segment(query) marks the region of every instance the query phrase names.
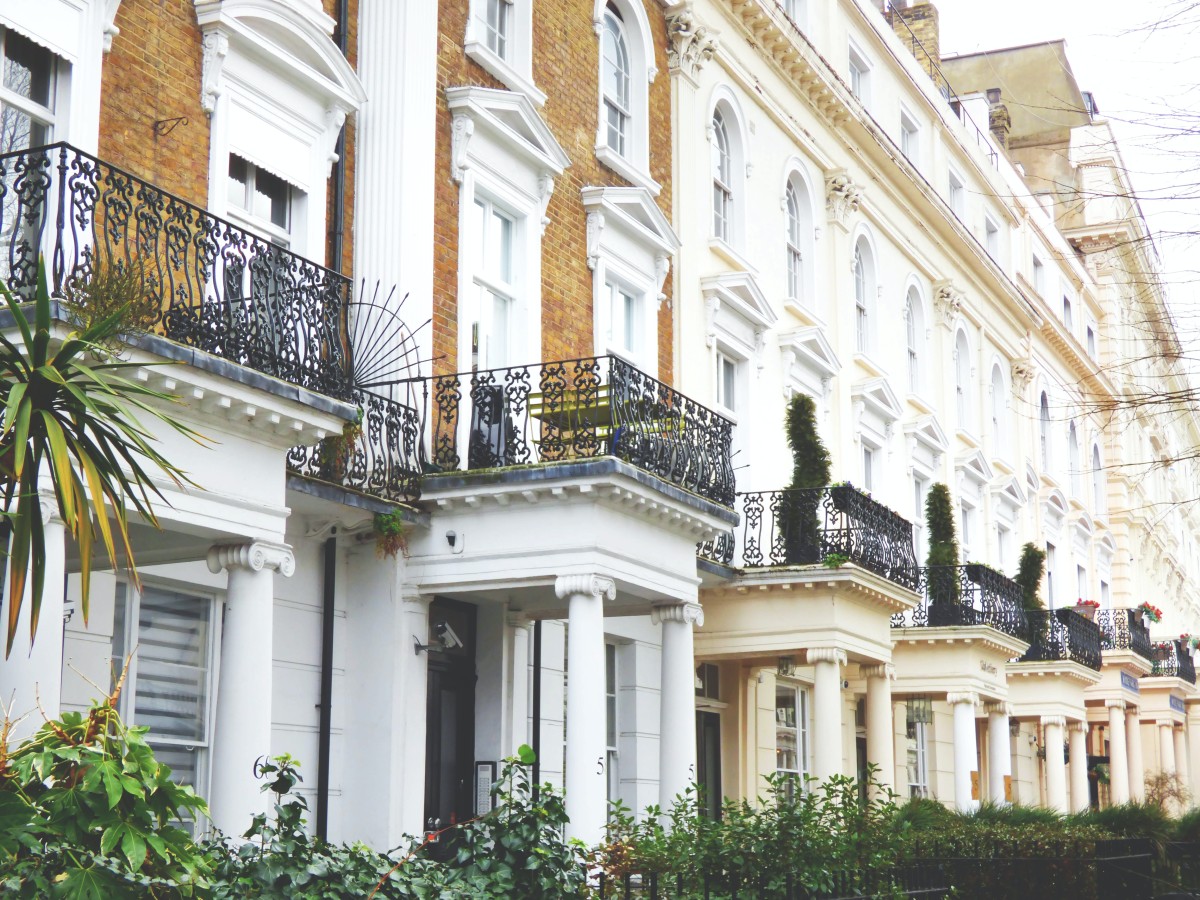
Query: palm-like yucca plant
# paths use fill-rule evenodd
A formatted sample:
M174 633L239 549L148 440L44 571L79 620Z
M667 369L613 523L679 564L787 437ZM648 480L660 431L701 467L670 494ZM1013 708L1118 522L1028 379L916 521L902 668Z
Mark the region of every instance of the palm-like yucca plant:
M52 348L50 296L42 263L32 304L33 322L21 302L6 288L0 286L22 345L0 332L0 496L11 533L9 556L9 602L5 657L11 652L24 600L27 576L31 571L29 623L31 643L37 633L44 584L46 548L39 498L44 474L51 480L59 515L80 552L82 612L87 621L93 539L98 533L113 569L119 568L116 543L120 542L129 572L136 584L137 575L129 538L129 508L157 527L151 497L165 501L146 469L159 470L179 486L188 481L183 472L160 455L151 444L155 440L134 415L137 410L159 420L193 440L203 438L147 403L177 399L124 378L122 370L143 364L121 361L109 347L126 326L126 305L68 335L60 347Z

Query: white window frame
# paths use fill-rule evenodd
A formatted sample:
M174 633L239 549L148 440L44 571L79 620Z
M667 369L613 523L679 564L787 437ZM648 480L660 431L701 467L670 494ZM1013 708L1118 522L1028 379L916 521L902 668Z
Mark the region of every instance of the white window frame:
M965 220L966 215L965 194L965 181L955 170L951 169L948 172L948 193L947 198L950 208L960 220Z
M1036 254L1032 258L1032 271L1031 276L1033 289L1040 295L1044 297L1046 276L1045 275L1045 265Z
M866 54L851 40L848 47L848 59L847 63L848 81L851 92L864 106L869 108L871 101L871 75L873 66Z
M1054 573L1057 563L1057 545L1053 542L1049 540L1045 542L1045 557L1047 600L1047 608L1052 610L1056 608L1056 598L1054 586Z
M532 0L470 0L464 43L465 54L509 89L524 95L537 107L545 104L546 96L534 83L532 72ZM493 3L508 7L509 29L507 45L503 53L492 46L489 13Z
M2 77L0 77L0 107L11 107L45 128L45 139L40 142L34 142L31 134L29 147L46 145L55 142L59 117L57 110L61 108L66 99L63 95L64 70L69 70L70 64L51 50L16 29L0 26L0 74L7 56L8 35L13 34L32 44L34 48L47 56L51 65L51 82L49 86L49 106L43 105L4 86ZM18 152L28 147L0 148L0 152Z
M1068 428L1068 477L1071 499L1082 501L1083 497L1082 466L1078 430L1074 422L1070 422Z
M606 777L606 788L607 800L611 803L621 799L620 762L619 747L621 734L620 723L620 656L619 647L615 642L605 641L605 655Z
M1001 233L999 224L989 215L985 214L984 220L985 240L985 248L994 261L999 263L1001 250Z
M862 444L862 474L864 490L870 493L874 491L877 480L881 450L882 449L864 440Z
M467 336L470 346L470 367L485 370L518 364L527 361L514 356L514 322L519 322L524 308L523 245L527 224L524 219L485 192L479 191L473 196L470 214L479 210L484 233L480 235L474 226L475 216L471 214L465 240L459 245L466 253L465 267L470 279L470 294L464 307L475 314L475 321L467 320L472 333ZM496 219L504 219L510 226L508 266L511 272L509 281L504 281L501 274L486 272L487 245L495 238L489 234ZM501 358L493 359L491 346L477 346L474 324L482 325L492 319L492 312L485 308L487 303L495 303L498 298L506 306Z
M602 123L605 133L604 145L622 158L629 158L633 126L632 93L632 63L625 25L619 10L610 4L604 12L601 40L601 66L600 83ZM614 90L609 76L614 74L621 83Z
M712 226L712 237L732 246L734 241L734 213L737 200L734 187L735 169L734 157L726 113L721 108L714 112L712 123L712 160L711 164L713 217Z
M631 184L646 189L656 197L662 187L650 176L650 127L649 86L657 77L652 34L646 12L641 3L633 0L594 0L593 24L598 44L598 59L596 100L598 119L595 150L597 160ZM603 72L605 67L604 50L607 17L612 15L610 7L618 13L617 19L622 26L629 63L628 130L625 149L609 145Z
M729 352L721 345L715 352L715 380L714 395L718 409L736 421L737 415L744 405L745 393L742 382L745 361ZM732 375L732 398L728 397L729 390L726 380L726 375Z
M656 337L656 331L647 329L646 310L647 301L645 285L640 287L614 268L610 266L603 286L604 308L601 314L605 324L604 352L618 356L640 367L651 350L648 337L652 340ZM621 306L629 305L633 309L623 311L620 324L615 322L613 313L617 295L629 304L622 302ZM633 346L627 346L625 341L617 335L618 324L623 325L633 338Z
M854 293L856 314L855 321L856 353L868 354L871 348L870 293L871 286L868 282L866 261L864 260L861 244L856 242L853 260Z
M954 359L957 423L959 430L971 433L971 404L973 391L972 365L970 340L963 328L957 328L955 336Z
M926 536L925 505L931 482L931 478L929 474L922 471L914 471L911 482L913 491L914 513L913 521L914 529L914 547L919 564L924 564L925 556L927 551Z
M1051 422L1048 393L1044 390L1039 393L1038 417L1039 459L1043 474L1048 474L1053 458L1052 447Z
M185 596L197 602L209 605L209 620L206 646L203 651L207 664L205 691L204 734L202 739L190 742L181 738L161 736L152 732L146 736L150 744L196 750L196 784L191 786L202 796L207 794L211 778L212 751L217 705L216 687L223 616L223 600L217 592L200 589L196 586L143 575L141 592L128 579L117 579L115 590L124 592L124 633L121 637L121 653L130 657L128 670L117 708L127 725L135 726L139 724L136 713L139 657L138 653L140 609L144 591L149 587ZM124 665L126 660L113 657L113 666ZM121 602L114 593L114 604Z
M1107 500L1106 481L1103 474L1103 461L1098 443L1093 443L1091 457L1091 472L1093 510L1094 515L1099 516L1107 514Z
M900 149L904 156L916 167L920 169L921 161L921 127L916 118L910 114L902 107L900 111Z
M1008 401L1007 388L1000 365L996 364L992 368L992 374L990 388L991 398L991 432L993 454L997 457L1002 458L1007 456L1010 444L1007 417Z
M777 765L776 772L781 775L794 777L797 788L801 791L807 791L807 780L811 770L811 699L808 685L780 678L776 682L776 699L775 704ZM779 763L780 744L778 739L783 731L793 731L795 739L796 768L780 768ZM793 692L794 703L791 708L794 721L790 723L786 720L780 721L780 709L778 693L781 689Z
M909 722L906 713L906 741L905 745L906 755L906 777L910 776L908 755L909 749L908 742L912 740L916 767L917 782L909 778L909 797L929 797L928 756L928 736L926 723L915 721Z
M1085 333L1085 348L1089 357L1095 361L1098 357L1098 327L1094 320L1086 320Z
M792 22L795 25L802 31L806 31L807 27L808 5L806 0L784 0L783 4L784 12Z
M1069 294L1063 294L1063 313L1062 317L1064 328L1074 337L1074 304Z
M798 304L802 303L805 294L804 285L803 219L800 206L801 198L794 179L789 178L785 188L785 210L786 270L787 275L786 294L788 299Z
M269 175L274 174L235 153L229 153L226 173L236 157L247 166L246 195L251 202L246 205L236 205L232 200L228 200L227 217L251 231L286 249L294 249L295 232L303 221L306 202L306 195L284 179L279 179L287 188L286 206L287 210L287 226L281 227L272 221L254 214L247 206L251 205L259 173L264 171Z

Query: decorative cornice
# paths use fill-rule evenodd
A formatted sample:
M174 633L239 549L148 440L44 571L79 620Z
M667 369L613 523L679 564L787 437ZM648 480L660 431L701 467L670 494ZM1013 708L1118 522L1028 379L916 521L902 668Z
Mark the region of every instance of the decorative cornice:
M703 66L714 54L718 46L717 33L704 26L696 26L692 4L687 2L675 8L666 15L669 71L673 74L682 74L694 82Z
M205 33L202 43L202 62L201 105L205 112L211 116L215 109L217 99L221 92L222 81L221 77L224 61L228 53L229 45L228 35L218 30L212 30Z
M863 194L862 189L853 182L845 169L831 171L825 178L827 215L830 222L838 225L848 231L849 217L859 209Z
M244 569L248 571L259 572L264 570L275 571L287 578L293 574L295 565L291 547L285 544L262 541L255 541L241 544L225 544L212 546L207 555L207 564L210 571L215 574L228 569Z
M833 663L839 666L845 666L849 660L845 651L837 648L826 647L824 648L809 648L807 651L807 660L810 665L823 662L828 663Z
M615 582L609 578L593 574L557 576L555 583L555 594L561 600L567 600L574 596L591 596L596 599L613 601L616 595Z
M665 622L672 622L702 626L704 622L704 616L703 609L699 603L684 602L680 603L667 603L653 606L651 610L651 619L653 624L661 624Z

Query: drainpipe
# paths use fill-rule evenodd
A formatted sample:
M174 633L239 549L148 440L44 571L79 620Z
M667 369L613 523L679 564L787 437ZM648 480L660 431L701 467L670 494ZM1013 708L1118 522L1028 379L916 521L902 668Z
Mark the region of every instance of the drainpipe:
M533 627L533 665L532 688L533 692L532 711L532 749L535 755L532 771L533 790L532 795L535 803L539 799L539 793L541 762L541 710L542 676L542 619L535 619Z
M323 543L323 577L320 670L316 829L317 837L322 840L328 840L328 813L330 784L330 756L332 701L333 660L336 596L335 592L337 549L336 529Z

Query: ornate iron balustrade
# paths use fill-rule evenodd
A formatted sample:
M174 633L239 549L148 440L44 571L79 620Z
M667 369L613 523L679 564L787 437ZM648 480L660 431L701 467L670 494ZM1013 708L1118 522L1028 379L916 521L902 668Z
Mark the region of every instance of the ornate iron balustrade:
M984 564L971 564L962 566L922 567L919 572L923 601L910 612L893 615L892 627L918 626L925 627L988 625L1022 640L1026 639L1026 620L1023 614L1020 585Z
M719 535L713 540L697 544L697 557L725 566L732 566L735 552L736 537L732 530Z
M1139 620L1132 609L1119 608L1098 610L1094 617L1101 631L1103 649L1117 649L1130 650L1147 660L1153 662L1152 646L1147 626Z
M350 280L65 143L0 155L0 276L17 294L30 299L36 287L39 254L45 255L52 294L66 300L81 285L100 272L140 272L149 295L158 301L159 313L149 329L173 340L288 382L341 399L351 398L344 313L352 291Z
M905 519L850 485L837 485L831 487L741 494L742 534L740 563L745 568L831 564L852 562L911 590L919 589L920 579L913 544L912 524Z
M1096 622L1087 619L1070 609L1050 610L1025 610L1027 625L1026 640L1030 641L1030 647L1020 661L1040 661L1071 660L1097 671L1101 669L1102 655L1100 629Z
M421 410L424 398L413 398L406 404L367 390L355 389L352 400L360 407L361 415L357 428L349 434L327 438L315 447L293 447L288 456L288 467L295 473L392 502L413 502L419 498L424 456ZM421 380L408 384L409 393L426 383Z
M1196 684L1196 672L1191 652L1179 638L1170 641L1154 643L1152 647L1152 656L1153 668L1150 677L1178 677L1192 684Z
M433 377L432 468L442 471L487 469L614 456L718 504L734 505L734 478L730 454L732 422L614 356L603 356Z

